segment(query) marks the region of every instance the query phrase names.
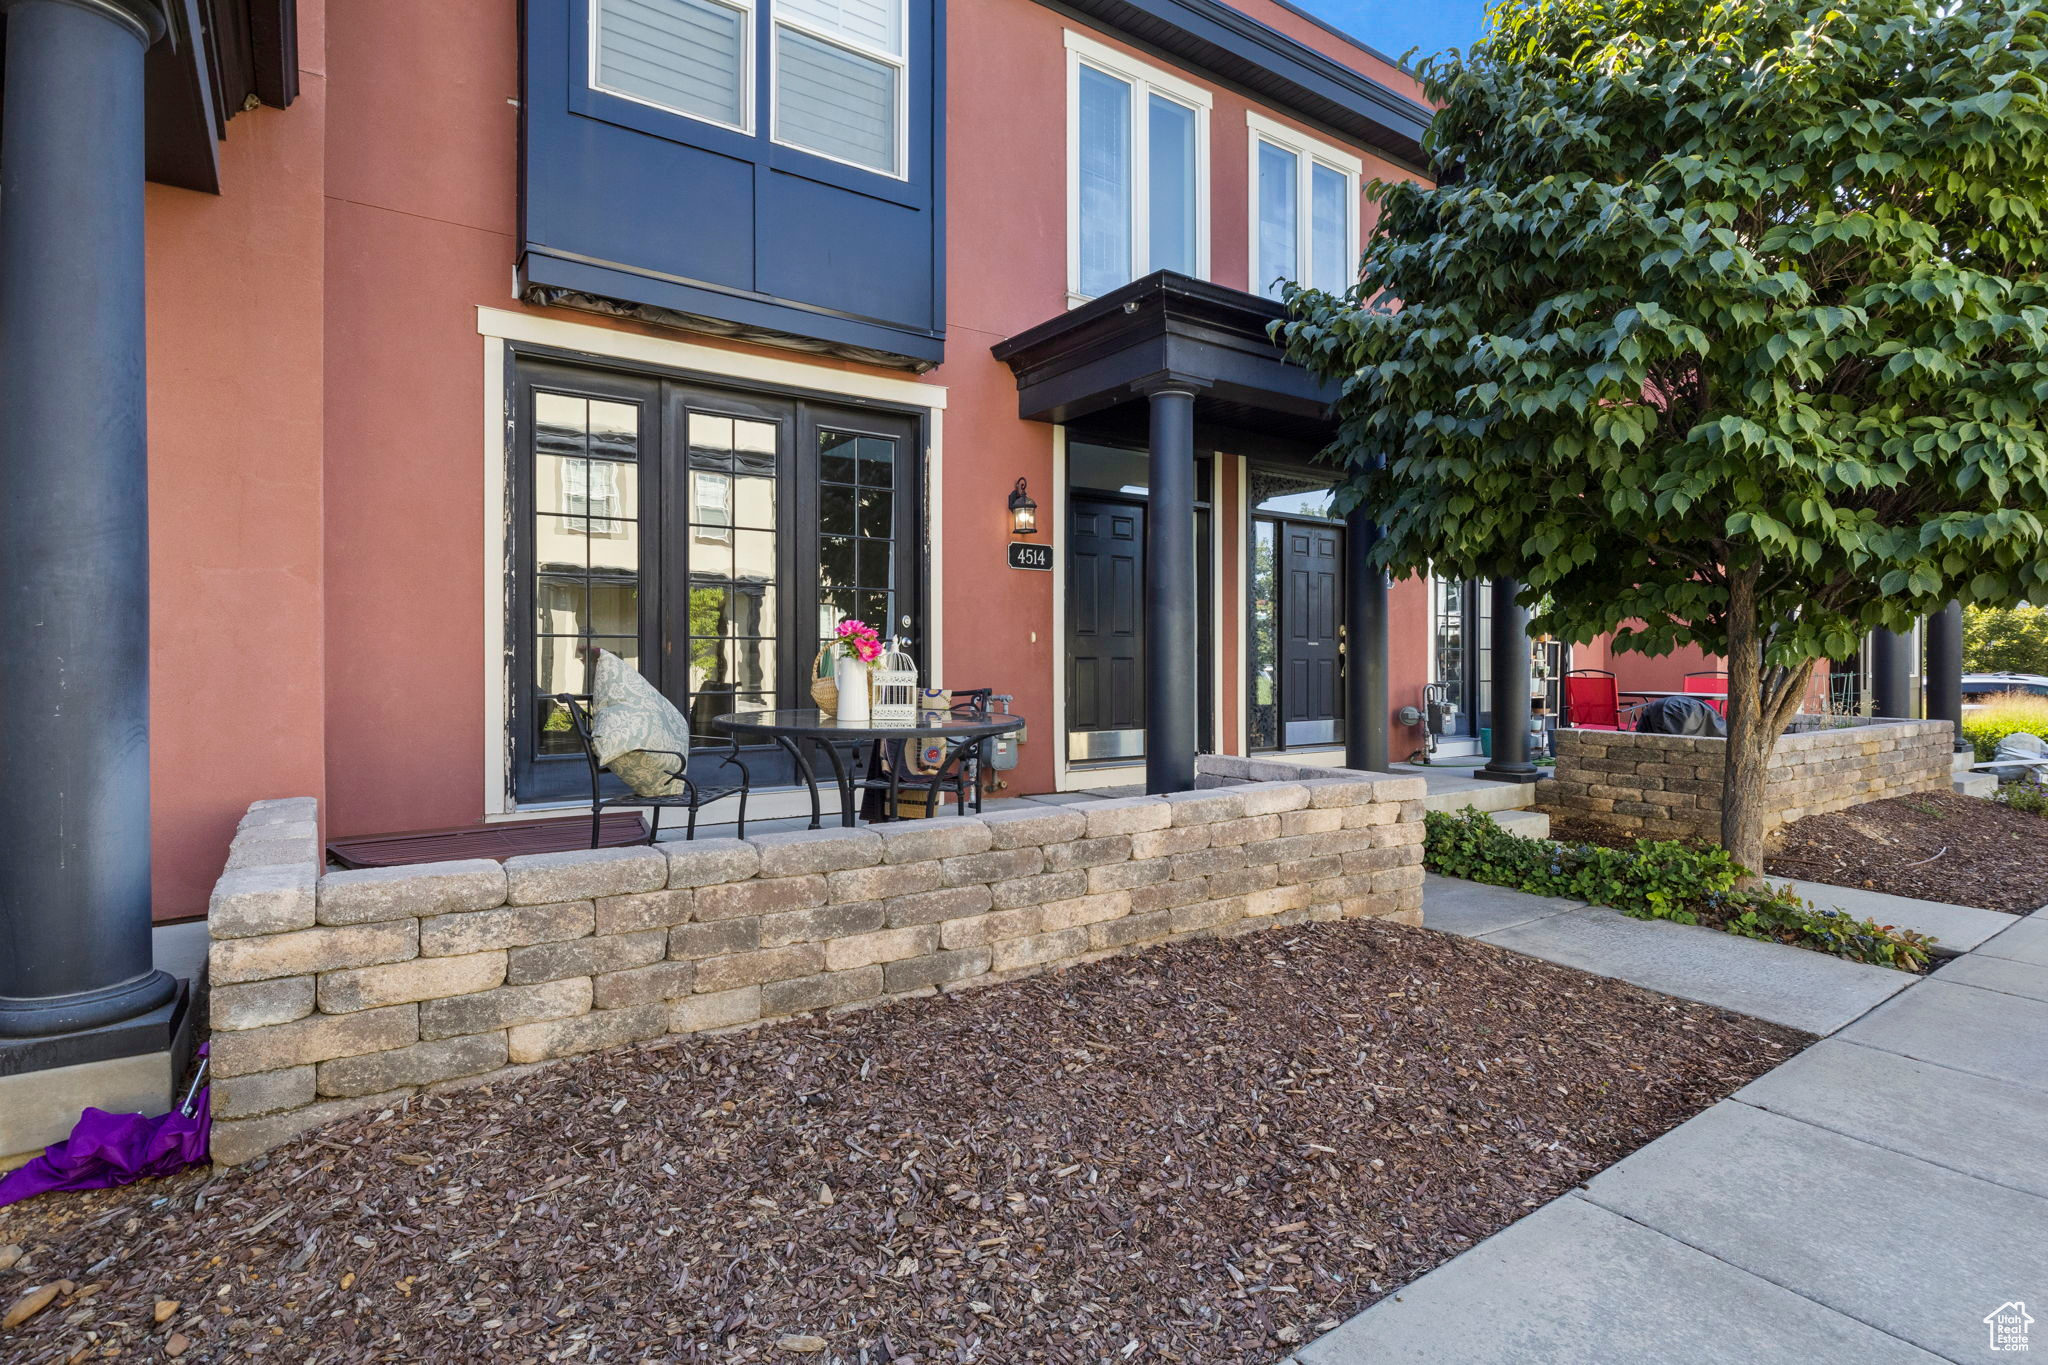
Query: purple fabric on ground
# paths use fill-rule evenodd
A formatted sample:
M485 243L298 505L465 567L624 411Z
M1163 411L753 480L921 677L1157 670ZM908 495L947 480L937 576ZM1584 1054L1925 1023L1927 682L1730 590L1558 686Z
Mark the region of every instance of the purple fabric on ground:
M0 1178L0 1207L50 1191L102 1188L169 1173L207 1159L210 1128L210 1086L200 1089L189 1114L175 1110L167 1115L113 1114L88 1106L67 1139L51 1144L42 1155Z

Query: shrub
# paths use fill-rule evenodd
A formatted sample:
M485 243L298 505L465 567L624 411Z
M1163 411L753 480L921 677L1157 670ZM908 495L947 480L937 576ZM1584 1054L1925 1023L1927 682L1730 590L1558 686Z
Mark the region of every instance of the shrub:
M2029 778L2018 781L2002 785L1995 794L1994 799L2016 810L2048 819L2048 785Z
M1806 904L1787 888L1735 889L1746 871L1718 846L1638 839L1630 850L1526 838L1501 829L1491 816L1468 808L1460 813L1426 812L1425 862L1431 871L1544 895L1562 896L1615 908L1634 917L1706 925L1747 937L1814 949L1852 960L1911 971L1925 970L1933 938Z
M1996 695L1984 704L1966 710L1962 724L1964 736L1973 746L1977 761L1988 761L1994 758L1998 743L2010 734L2024 732L2048 739L2048 697L2011 692Z
M2011 672L2048 674L2048 607L2030 605L2007 609L1969 607L1964 614L1965 668L1973 672Z

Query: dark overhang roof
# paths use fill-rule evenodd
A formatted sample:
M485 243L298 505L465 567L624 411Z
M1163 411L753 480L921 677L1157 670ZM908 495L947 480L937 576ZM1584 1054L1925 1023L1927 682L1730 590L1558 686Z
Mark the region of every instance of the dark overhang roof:
M226 136L227 121L253 103L286 108L297 95L296 0L154 0L167 19L168 34L152 46L145 59L145 174L149 181L212 193L220 191L218 142Z
M1413 168L1425 164L1421 141L1433 114L1430 108L1217 0L1053 0L1055 7L1067 9L1249 89L1273 104L1299 113L1351 137Z
M1186 377L1197 389L1197 412L1207 420L1263 429L1312 440L1327 436L1337 387L1288 362L1268 337L1267 326L1286 315L1282 306L1266 298L1161 270L998 343L991 351L1016 374L1021 418L1064 423L1084 419L1137 399L1140 382L1163 373Z

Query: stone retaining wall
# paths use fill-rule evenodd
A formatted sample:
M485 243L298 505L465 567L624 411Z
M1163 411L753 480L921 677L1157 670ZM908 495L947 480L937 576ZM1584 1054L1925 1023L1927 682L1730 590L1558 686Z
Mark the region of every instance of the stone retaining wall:
M1556 776L1537 783L1537 806L1553 815L1590 817L1652 837L1720 837L1725 739L1565 729L1555 732ZM1770 761L1766 799L1766 833L1808 815L1830 812L1889 797L1950 789L1952 728L1948 721L1881 721L1838 728L1812 728L1781 736Z
M310 1127L357 1109L591 1050L992 982L1171 939L1353 915L1421 922L1422 780L1318 769L1312 780L1266 781L1207 759L1207 790L876 826L368 870L323 871L312 799L256 802L242 822L209 908L215 1161L243 1163Z

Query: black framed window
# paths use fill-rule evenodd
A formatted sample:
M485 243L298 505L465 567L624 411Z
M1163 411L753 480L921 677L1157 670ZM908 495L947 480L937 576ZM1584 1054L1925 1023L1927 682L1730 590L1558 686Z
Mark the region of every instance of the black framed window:
M587 768L566 716L537 700L540 692L587 692L593 648L607 648L636 665L707 736L717 715L750 708L809 705L810 668L821 636L851 614L916 643L922 596L922 424L918 416L656 374L615 372L520 353L512 367L514 564L510 567L513 688L510 721L514 798L526 802L571 799L587 793ZM755 785L790 780L778 751L765 752Z

